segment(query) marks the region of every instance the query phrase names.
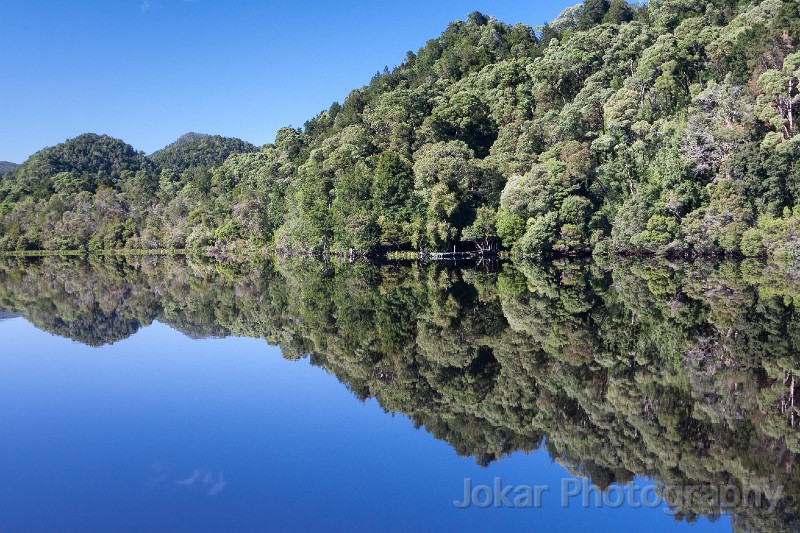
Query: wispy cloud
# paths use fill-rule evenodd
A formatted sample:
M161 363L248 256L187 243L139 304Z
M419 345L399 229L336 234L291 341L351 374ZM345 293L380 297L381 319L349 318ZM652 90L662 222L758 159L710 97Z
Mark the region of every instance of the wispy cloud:
M222 472L215 473L214 471L204 468L197 467L187 476L176 476L166 471L171 469L160 462L156 462L152 466L154 474L147 483L151 487L169 485L183 487L185 490L205 492L208 496L215 496L221 493L227 487L227 482Z
M141 0L137 6L138 10L143 13L150 11L159 10L163 9L165 6L163 1L161 2L150 0ZM196 2L196 0L173 0L173 2L180 4L192 4Z
M205 490L209 496L214 496L222 492L226 486L226 482L222 473L216 474L210 471L202 469L195 469L188 477L174 481L178 485L189 487L197 486Z
M195 469L193 473L188 477L184 479L176 481L176 484L187 486L191 486L201 478L203 473L200 469Z
M208 489L208 493L210 496L214 496L222 492L226 485L226 480L225 482L224 477L221 472L217 481Z

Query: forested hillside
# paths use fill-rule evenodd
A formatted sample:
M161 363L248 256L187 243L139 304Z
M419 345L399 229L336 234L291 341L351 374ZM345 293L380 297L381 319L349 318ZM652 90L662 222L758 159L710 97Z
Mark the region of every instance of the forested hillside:
M18 166L17 164L10 162L4 161L0 161L0 176L4 174L9 172Z
M219 166L233 153L245 153L258 151L257 147L240 139L194 133L189 133L182 136L172 144L150 155L149 159L156 163L160 168L181 171L191 168Z
M243 141L198 136L147 157L110 138L85 136L39 153L0 181L0 247L7 249L222 247L248 245L303 252L468 249L501 247L526 256L620 252L686 255L743 254L800 257L800 137L798 130L800 59L800 5L797 0L714 1L662 0L634 6L622 0L591 0L570 9L543 27L510 26L477 12L453 24L393 70L384 72L299 128L285 128L259 152Z

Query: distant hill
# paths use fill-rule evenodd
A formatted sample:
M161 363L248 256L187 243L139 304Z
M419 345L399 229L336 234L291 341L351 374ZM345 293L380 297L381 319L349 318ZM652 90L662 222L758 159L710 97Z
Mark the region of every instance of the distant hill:
M163 169L169 169L180 171L190 168L219 166L231 155L237 153L249 153L258 151L257 147L240 139L191 132L183 135L174 142L149 156L150 160Z
M177 147L183 145L207 139L213 136L208 134L194 132L190 132L180 136L178 139L161 150L165 150Z
M18 164L10 162L4 161L0 161L0 176L9 172L13 170L18 166Z
M100 184L118 189L126 178L135 175L139 170L154 171L154 166L143 154L124 142L106 135L87 133L55 146L40 151L5 175L0 190L0 198L21 197L28 195L38 198L45 198L57 192L73 193L83 191L94 192Z

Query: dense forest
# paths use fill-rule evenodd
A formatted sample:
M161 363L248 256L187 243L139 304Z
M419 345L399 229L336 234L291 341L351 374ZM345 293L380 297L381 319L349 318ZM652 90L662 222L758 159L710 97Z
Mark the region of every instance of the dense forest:
M477 12L453 24L395 68L377 73L370 83L299 127L279 130L274 142L257 149L242 141L194 134L148 157L116 139L88 134L37 154L0 179L0 250L62 249L258 247L297 252L357 252L503 249L526 256L628 253L674 255L800 256L800 131L796 125L800 104L800 3L796 0L655 0L633 6L622 0L586 0L542 27L510 26Z
M266 262L217 261L200 255L192 258L87 256L83 258L0 259L0 305L6 316L20 314L40 328L94 346L122 340L156 319L193 337L236 335L264 339L292 360L307 356L336 376L360 399L376 398L387 412L403 414L462 454L486 465L516 451L545 450L574 474L589 477L600 489L644 475L653 478L681 520L732 512L737 531L796 531L800 518L800 385L797 354L800 347L800 322L795 307L800 298L800 284L784 270L750 259L716 264L657 261L554 261L542 266L529 261L460 270L439 264L425 267L355 261L278 257ZM783 487L776 513L768 513L751 501L729 510L702 495L704 489L729 485L766 494ZM688 501L671 497L670 487L697 487L702 496Z

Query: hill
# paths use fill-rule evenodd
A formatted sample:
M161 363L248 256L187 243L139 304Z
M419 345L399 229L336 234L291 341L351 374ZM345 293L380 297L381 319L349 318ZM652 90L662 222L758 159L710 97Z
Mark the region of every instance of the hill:
M186 144L206 139L212 136L207 134L193 132L189 132L180 136L177 140L170 144L163 149L168 149L177 147Z
M231 154L257 152L258 148L251 144L236 138L231 138L194 133L187 133L168 146L150 155L149 159L162 169L166 168L178 171L182 171L188 168L220 166Z
M11 171L18 166L17 164L5 161L0 161L0 176Z
M0 187L0 203L6 203L27 197L38 198L48 198L57 193L93 192L101 185L118 188L127 177L141 171L152 171L154 167L145 159L144 155L122 141L105 135L85 134L58 145L38 152L8 173Z

